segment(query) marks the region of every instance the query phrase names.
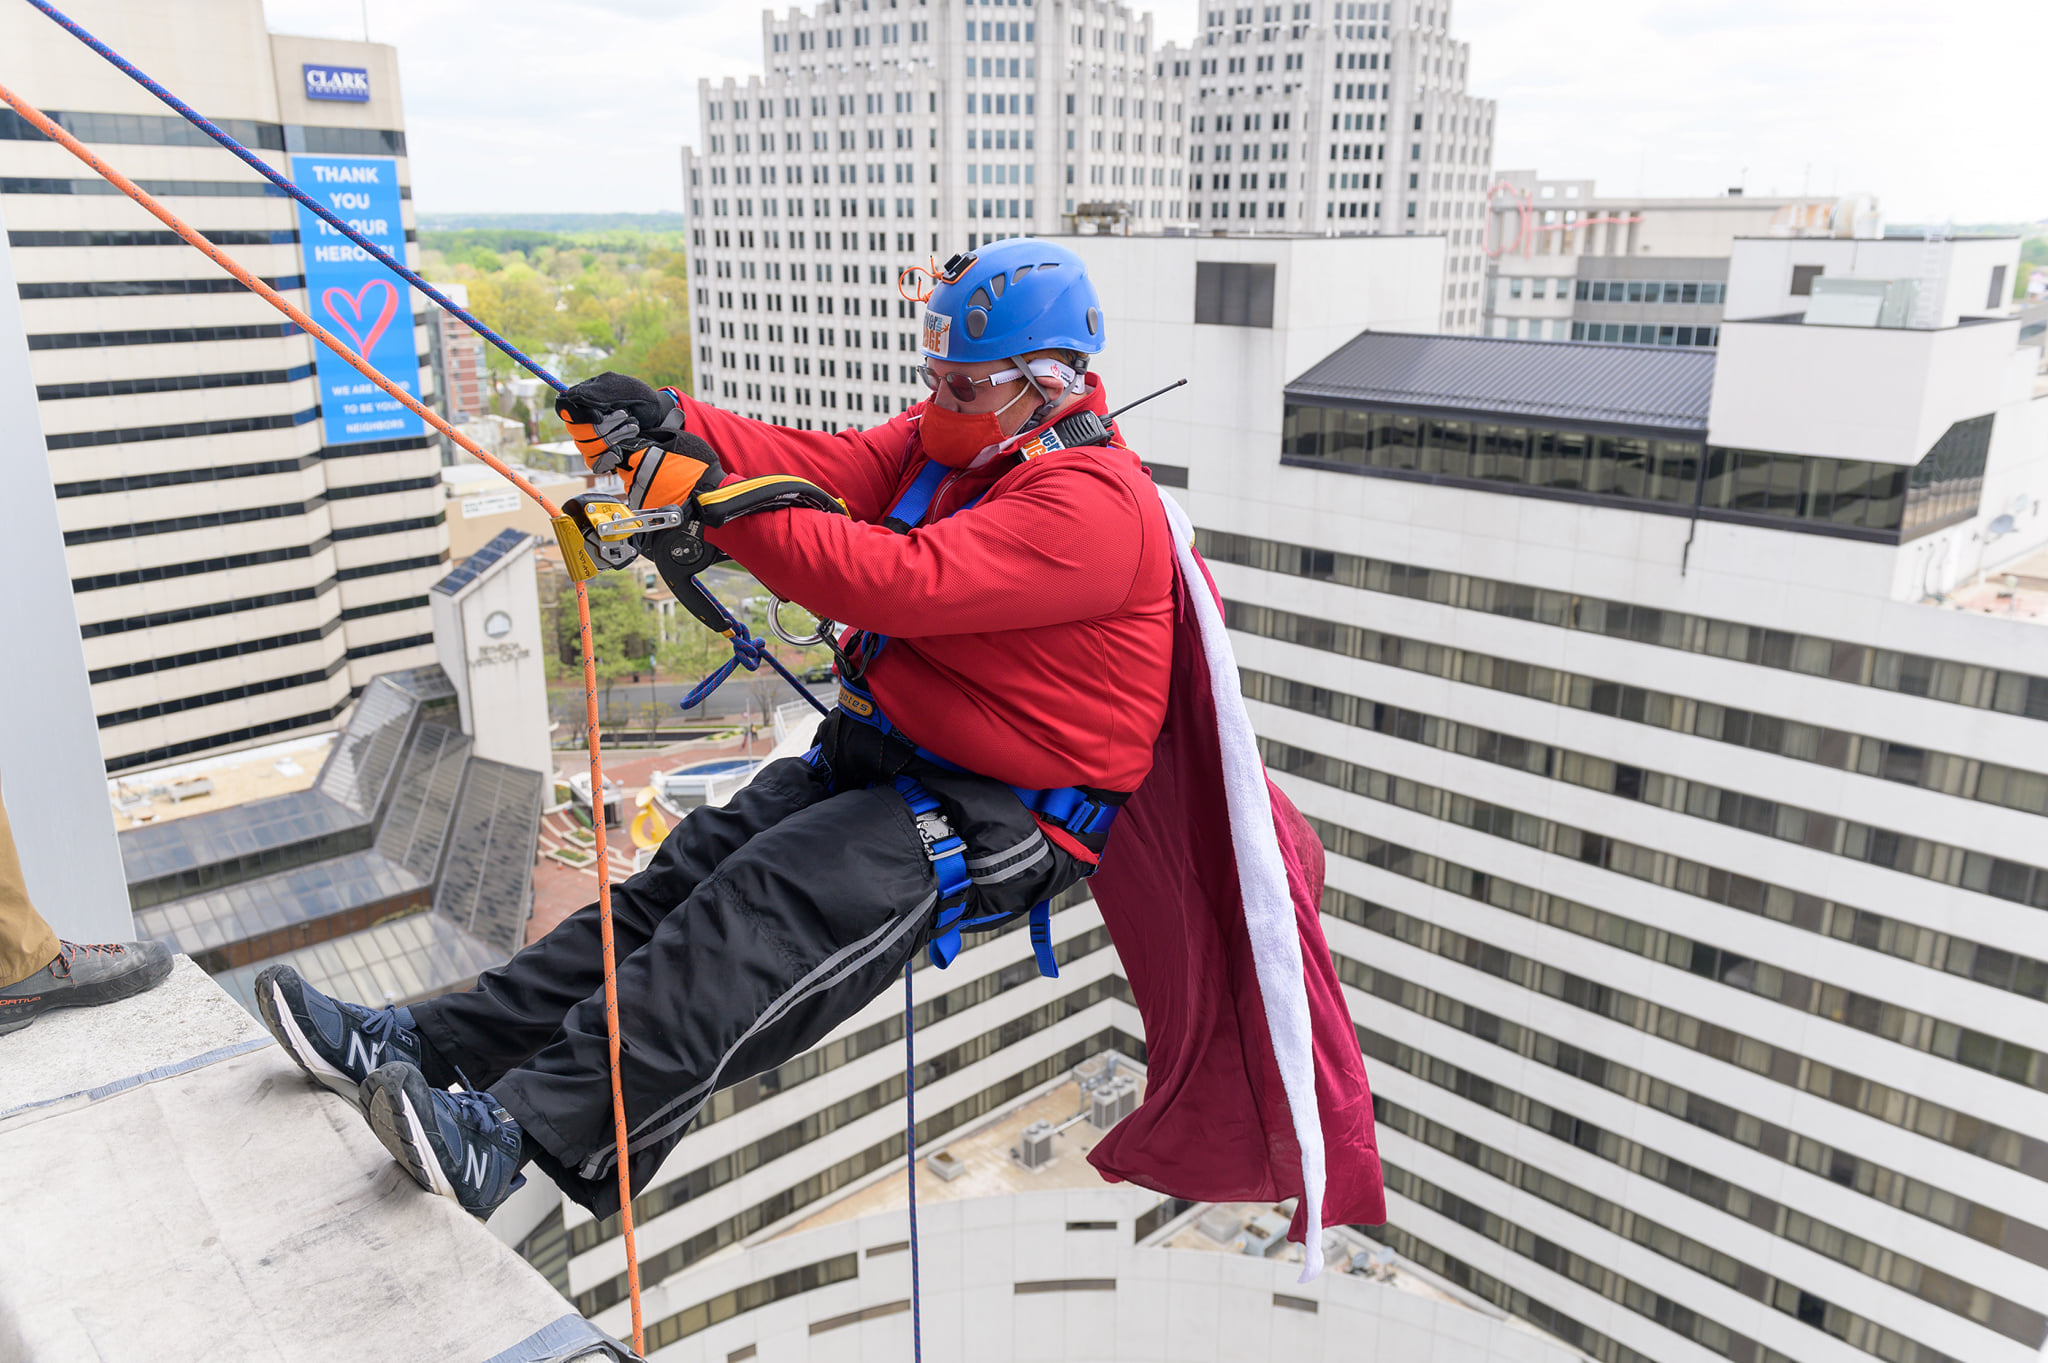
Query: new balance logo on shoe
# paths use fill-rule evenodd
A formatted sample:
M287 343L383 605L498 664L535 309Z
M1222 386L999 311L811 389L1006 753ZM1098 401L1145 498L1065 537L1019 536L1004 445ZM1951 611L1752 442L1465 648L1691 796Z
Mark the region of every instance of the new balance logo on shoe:
M366 1048L364 1033L351 1030L348 1040L347 1062L349 1067L357 1073L365 1075L379 1067L385 1040L370 1041Z
M472 1143L465 1142L464 1166L463 1179L481 1192L488 1176L489 1168L484 1152Z

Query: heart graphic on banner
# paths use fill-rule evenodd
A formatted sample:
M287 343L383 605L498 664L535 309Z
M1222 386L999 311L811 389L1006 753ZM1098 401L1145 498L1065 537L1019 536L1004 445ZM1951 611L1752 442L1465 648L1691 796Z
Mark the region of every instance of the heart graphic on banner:
M386 278L369 279L353 296L342 287L330 287L322 293L322 306L331 319L355 341L357 355L367 358L393 318L398 306L399 298L397 288ZM365 320L365 304L378 289L384 294L381 309L374 323L368 326L366 335L358 330ZM342 314L345 306L350 316Z

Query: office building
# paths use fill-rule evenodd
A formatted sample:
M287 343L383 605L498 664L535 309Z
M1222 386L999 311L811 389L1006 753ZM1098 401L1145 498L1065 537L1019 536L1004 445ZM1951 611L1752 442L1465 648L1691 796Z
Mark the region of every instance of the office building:
M1202 41L1189 50L1156 45L1151 17L1112 3L1062 8L946 3L904 10L833 3L764 20L764 75L698 87L704 147L682 152L691 231L698 396L745 414L803 428L867 424L921 401L915 291L898 287L903 273L987 240L1027 233L1437 235L1447 242L1434 329L1473 333L1481 326L1484 206L1493 134L1493 103L1464 94L1468 50L1448 35L1449 8L1396 1L1368 4L1303 3L1207 11Z
M1315 1L1282 5L1204 7L1202 32L1193 48L1165 52L1169 64L1189 66L1190 192L1199 226L1211 230L1443 235L1448 245L1438 330L1476 335L1481 324L1485 206L1491 178L1495 103L1467 93L1469 45L1451 36L1449 5L1400 0L1361 4Z
M1882 219L1871 196L1753 197L1734 187L1719 197L1665 198L1597 194L1594 181L1544 179L1532 170L1502 170L1487 194L1487 272L1484 335L1517 339L1710 347L1717 341L1728 278L1728 258L1738 237L1875 237L1883 234Z
M2008 305L2016 240L1737 239L1718 346L1664 349L1365 331L1300 367L1253 412L1261 436L1161 401L1124 419L1135 448L1185 451L1188 507L1221 592L1265 758L1329 848L1326 927L1368 1057L1390 1194L1386 1246L1599 1359L2033 1362L2048 1334L2048 917L2048 679L2039 620L1971 607L1972 584L2048 544L2048 416L2039 343ZM1194 368L1194 387L1222 377L1159 327L1129 357L1134 390ZM1245 332L1231 363L1288 344L1279 326ZM1111 335L1131 334L1130 298L1106 305Z
M437 449L408 414L346 411L382 400L331 396L352 383L296 328L10 110L0 116L0 193L39 408L106 767L114 774L331 728L374 674L432 661L427 586L446 570ZM392 245L413 251L403 111L393 48L268 34L259 0L172 0L144 7L101 2L78 6L81 21L279 167L351 198L348 215L376 221ZM0 49L14 57L11 85L289 298L357 331L378 364L419 389L428 340L402 289L372 277L350 246L300 240L307 213L41 14L20 5L0 13Z
M941 4L900 9L831 0L811 11L764 18L765 75L698 86L704 150L684 149L683 174L690 216L699 398L799 428L871 424L924 398L916 377L918 305L897 285L903 273L985 240L1048 233L1113 199L1127 229L1155 232L1186 217L1184 89L1158 58L1150 19L1114 2L1049 11L1034 5Z

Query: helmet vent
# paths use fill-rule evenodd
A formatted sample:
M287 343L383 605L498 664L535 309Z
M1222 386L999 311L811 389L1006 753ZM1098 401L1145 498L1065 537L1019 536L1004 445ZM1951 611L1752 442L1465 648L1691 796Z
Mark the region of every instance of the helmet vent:
M1100 318L1098 310L1091 306L1086 313L1086 324L1088 332L1091 336L1099 334L1100 328Z
M986 332L989 314L981 307L970 308L965 320L965 328L969 338L978 339Z
M996 298L1001 298L1008 282L1003 274L996 274L989 279L987 287L992 295Z
M975 307L986 309L992 306L992 300L985 288L978 286L969 299L970 308Z
M1030 265L1026 265L1019 268L1010 279L1010 283L1013 285L1019 281L1035 267Z

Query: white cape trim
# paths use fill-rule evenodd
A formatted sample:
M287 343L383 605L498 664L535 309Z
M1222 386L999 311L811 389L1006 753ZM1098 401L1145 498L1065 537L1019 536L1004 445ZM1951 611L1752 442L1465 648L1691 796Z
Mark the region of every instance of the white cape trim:
M1305 1227L1303 1284L1323 1271L1322 1210L1326 1180L1325 1149L1315 1086L1312 1033L1298 925L1275 828L1264 768L1241 692L1239 671L1218 606L1193 555L1193 526L1178 504L1163 489L1158 492L1174 535L1178 565L1194 608L1210 676L1235 863L1262 1002L1301 1157Z

